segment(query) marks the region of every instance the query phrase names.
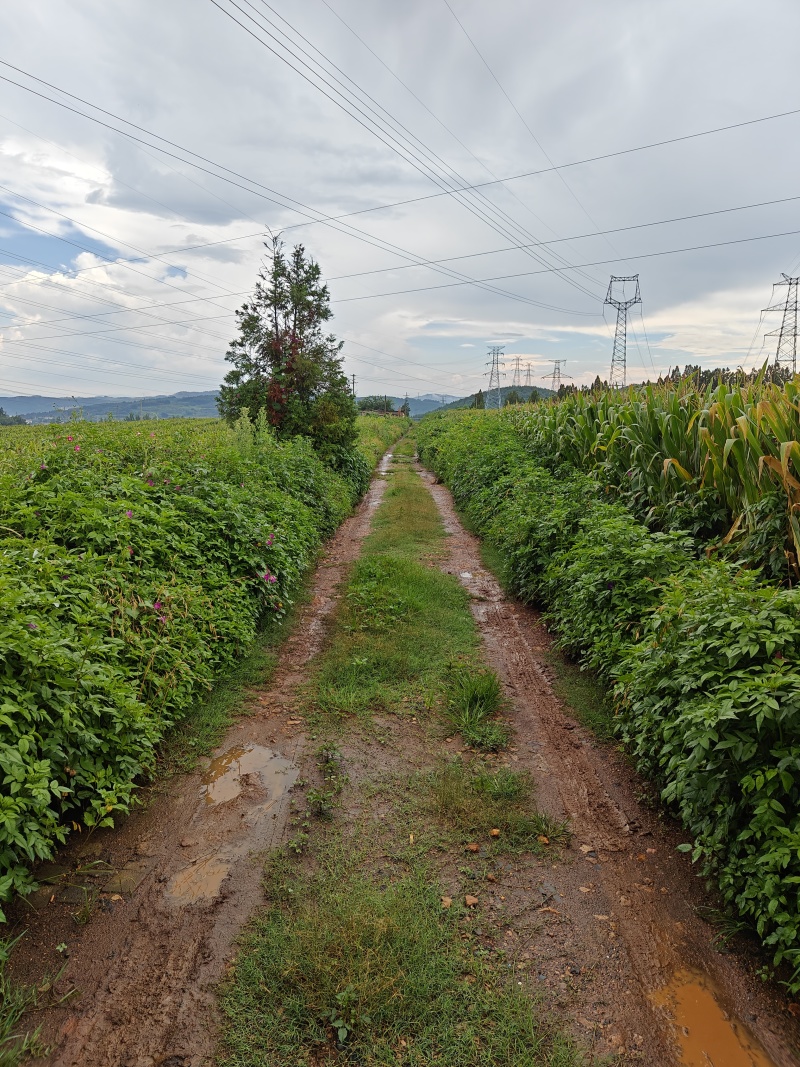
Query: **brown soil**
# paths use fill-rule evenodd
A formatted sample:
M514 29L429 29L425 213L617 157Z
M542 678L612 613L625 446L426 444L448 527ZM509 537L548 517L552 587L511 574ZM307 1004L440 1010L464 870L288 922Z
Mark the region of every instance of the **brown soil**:
M66 944L67 964L43 1009L32 1018L53 1050L45 1062L55 1067L196 1067L212 1062L217 1029L214 989L225 970L236 936L262 898L260 856L284 840L290 807L290 790L301 770L305 740L300 719L292 717L292 702L307 663L320 650L339 586L358 553L386 484L382 472L391 458L387 455L364 501L329 543L314 578L312 596L281 652L278 668L268 689L255 695L256 710L231 728L215 756L196 773L172 779L151 792L150 803L115 830L97 832L85 844L74 840L40 876L52 880L33 899L34 914L24 917L29 932L14 955L13 975L38 984L63 963L56 946Z
M478 900L462 919L464 943L497 952L527 988L547 991L544 1003L575 1032L593 1062L635 1062L667 1067L789 1067L800 1062L798 1030L784 998L753 975L760 958L754 948L723 954L712 946L713 931L694 911L706 898L687 858L674 850L682 838L677 828L642 801L643 784L620 754L582 728L552 692L552 642L535 612L506 599L494 577L482 566L478 542L458 522L449 493L422 471L446 525L448 551L439 564L468 588L488 661L505 681L515 742L495 762L531 771L540 809L571 824L571 843L551 856L503 856L482 843L477 853L456 848L432 855L447 895ZM386 482L378 477L363 504L332 541L315 577L312 601L300 615L271 685L254 695L258 709L230 730L218 752L195 774L169 781L119 829L96 834L83 846L75 841L59 858L52 885L39 892L28 935L15 955L14 972L36 982L62 963L55 945L68 944L68 963L39 1019L54 1050L46 1062L53 1067L206 1067L212 1063L218 1024L213 990L229 964L236 935L262 900L261 861L265 852L287 838L292 783L316 775L295 700L309 661L322 647L337 589L358 552ZM409 773L428 768L439 755L465 751L457 738L443 737L439 720L417 716L377 718L371 728L348 727L338 744L349 781L337 819L347 824L388 822L408 793ZM76 925L86 893L100 881L103 887L87 924ZM108 864L102 877L85 869L92 860ZM396 848L374 862L391 866Z

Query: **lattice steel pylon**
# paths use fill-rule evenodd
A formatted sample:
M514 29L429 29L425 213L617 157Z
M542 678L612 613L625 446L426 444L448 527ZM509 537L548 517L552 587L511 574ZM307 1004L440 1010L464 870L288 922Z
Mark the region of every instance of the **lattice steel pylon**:
M627 313L630 307L641 302L639 276L633 276L611 276L608 291L604 303L615 307L617 311L616 327L609 380L609 387L626 387L626 352L627 330ZM633 297L625 298L626 283L632 283L635 287Z
M783 273L783 281L775 282L774 286L787 286L786 298L784 302L771 305L763 311L783 311L783 316L780 330L768 332L765 336L778 337L775 361L775 368L781 368L791 366L792 375L796 374L797 339L798 329L798 291L800 284L800 277L791 277Z
M532 370L530 362L526 366L525 384L524 382L525 388L532 388Z
M487 365L489 369L489 380L485 404L487 408L494 407L498 409L502 408L501 389L502 366L501 361L504 346L491 346L489 349Z
M551 377L551 390L556 396L560 389L562 382L562 377L571 377L563 372L561 368L568 361L565 359L552 359L553 367L552 373L540 376L543 378Z
M522 386L521 375L520 357L518 354L515 358L514 369L512 379L512 388L518 388Z

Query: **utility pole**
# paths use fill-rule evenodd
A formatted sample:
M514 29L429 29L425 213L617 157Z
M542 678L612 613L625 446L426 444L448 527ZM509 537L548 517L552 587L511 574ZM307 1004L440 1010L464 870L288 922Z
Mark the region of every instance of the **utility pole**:
M525 388L533 388L532 380L531 365L528 361L526 368L525 382L524 384Z
M494 407L499 410L502 406L500 381L502 373L501 359L504 346L491 346L489 349L487 365L489 369L489 383L487 389L486 408Z
M800 284L800 277L790 277L783 272L783 280L773 284L773 286L787 286L786 301L774 304L764 310L765 312L776 311L783 311L783 316L780 330L769 332L766 336L778 337L775 361L775 368L779 369L791 367L792 375L796 374L797 336L798 332L798 288Z
M354 372L351 376L352 382L352 393L354 400L356 396L355 379L355 375Z
M522 386L521 377L520 357L518 354L515 358L515 362L512 380L512 388L518 388Z
M565 374L562 370L562 366L566 364L567 359L552 359L553 369L550 375L542 375L542 378L551 377L551 391L557 396L562 383L561 378L565 377L569 378L570 376Z
M607 295L604 304L609 304L617 309L616 328L609 380L609 387L626 387L626 349L627 315L629 308L641 301L638 275L632 276L611 276ZM626 283L632 283L634 287L634 296L625 298Z

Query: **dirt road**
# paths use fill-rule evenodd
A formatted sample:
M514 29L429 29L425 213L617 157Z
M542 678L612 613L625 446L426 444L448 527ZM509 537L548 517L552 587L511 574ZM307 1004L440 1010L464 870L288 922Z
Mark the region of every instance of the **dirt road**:
M570 847L552 858L525 856L499 861L485 889L486 937L513 947L514 965L579 1037L593 1061L616 1053L617 1061L695 1067L787 1067L800 1061L797 1025L778 991L759 982L748 954L721 954L712 945L713 930L694 912L704 895L687 859L674 851L681 838L676 828L641 801L642 783L619 754L584 730L555 696L551 684L552 641L535 613L505 598L495 578L482 566L478 542L460 525L447 490L422 471L449 533L443 569L457 576L469 592L488 661L502 677L510 702L514 742L501 762L533 773L540 808L571 823ZM57 969L59 941L69 955L52 1004L41 1016L45 1038L54 1044L49 1067L207 1067L212 1064L218 1024L213 990L226 970L239 929L262 901L260 857L285 838L291 787L310 760L294 700L310 659L321 649L339 585L357 556L386 483L380 473L362 505L331 542L314 579L311 602L301 613L272 683L256 696L257 709L231 729L214 757L198 772L173 781L118 830L96 834L85 846L75 841L60 859L55 891L44 888L15 966L37 980L46 968ZM460 748L458 740L427 732L421 723L395 720L385 726L395 739L389 750L354 737L341 745L354 785L393 760L414 770ZM97 908L84 926L74 924L78 871L101 863L109 870Z

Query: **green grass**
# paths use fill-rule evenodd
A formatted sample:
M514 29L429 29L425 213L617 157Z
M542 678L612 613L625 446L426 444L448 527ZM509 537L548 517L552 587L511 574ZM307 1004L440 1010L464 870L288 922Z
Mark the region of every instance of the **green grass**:
M390 475L390 482L381 505L373 519L372 530L343 593L341 607L337 614L331 643L306 693L311 720L340 721L351 714L368 719L375 713L423 714L438 703L452 664L473 662L480 642L469 610L469 596L457 580L427 563L440 554L445 532L432 498L416 472L401 467Z
M278 855L268 869L266 886L271 906L253 923L221 999L228 1024L220 1062L228 1067L296 1067L336 1062L407 1067L575 1067L580 1061L570 1043L548 1024L535 1002L519 988L512 974L492 966L459 939L460 910L443 910L438 889L423 867L415 867L395 880L380 884L363 871L370 854L357 854L336 840L320 853L318 869L307 873Z
M540 853L549 845L565 841L567 834L565 826L536 811L532 801L533 783L527 774L503 768L493 771L480 763L469 764L457 758L443 761L422 780L432 812L454 830L461 842L483 843L492 853L529 851ZM491 830L499 830L499 836L492 836Z
M494 671L469 669L463 666L452 671L446 689L446 714L467 744L486 751L495 751L506 746L509 739L508 727L494 718L503 706L504 701L500 679Z
M556 696L572 710L580 723L590 729L601 739L609 741L614 740L613 717L613 709L609 692L591 671L583 670L556 649L551 648L548 658L549 664L555 676L553 687Z
M34 1032L20 1024L24 1013L36 1000L36 991L12 980L7 973L8 960L16 939L0 939L0 1067L15 1067L30 1055L43 1054L44 1050L38 1039L38 1030Z

